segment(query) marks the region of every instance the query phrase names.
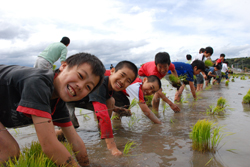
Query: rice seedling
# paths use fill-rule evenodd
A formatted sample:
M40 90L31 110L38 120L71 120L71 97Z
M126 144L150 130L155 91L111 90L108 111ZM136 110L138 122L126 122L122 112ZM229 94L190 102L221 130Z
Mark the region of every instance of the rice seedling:
M224 115L225 109L228 105L226 105L226 99L222 97L220 97L217 101L217 105L215 107L212 105L209 106L209 109L207 109L206 113L212 115Z
M249 91L247 93L243 98L243 99L242 103L249 104L250 104L250 88Z
M205 66L210 67L214 66L213 65L213 62L210 60L205 60L204 64L205 62Z
M218 146L222 139L227 136L230 135L234 134L232 133L223 133L223 126L218 126L211 121L205 119L203 120L198 120L196 124L192 127L191 126L192 131L190 133L190 137L192 140L193 141L192 146L193 149L199 151L203 152L207 151L214 152L217 150L218 150Z
M113 115L111 118L111 120L119 120L120 119L119 115Z
M12 167L34 167L32 166L41 167L56 167L57 165L49 158L43 153L40 143L38 142L33 141L31 144L30 148L26 147L23 150L20 155L18 159L15 157L6 161L6 165L4 166ZM73 157L74 157L74 154L72 150L72 146L71 145L67 143L63 143L64 145ZM5 165L1 165L0 163L0 167Z
M228 80L225 82L225 86L228 86L229 85L229 81Z
M234 78L232 78L231 81L234 82L235 82Z
M135 123L136 123L140 121L140 119L134 114L136 113L132 113L132 114L129 121L128 120L128 125L130 129Z
M125 146L123 153L125 156L128 155L129 152L136 147L136 143L133 141L128 141Z
M136 101L135 97L131 102L129 108L128 107L129 110L133 107L139 103L137 99Z
M248 76L248 79L250 79L250 76Z
M163 114L164 114L166 110L169 106L166 105L166 103L164 103L163 108Z
M149 106L152 106L152 103L153 95L147 95L145 96L144 96L146 104Z

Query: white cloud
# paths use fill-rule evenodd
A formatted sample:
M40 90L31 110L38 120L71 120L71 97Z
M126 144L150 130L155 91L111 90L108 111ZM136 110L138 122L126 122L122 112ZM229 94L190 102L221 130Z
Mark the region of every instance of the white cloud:
M168 51L172 60L185 60L185 55L190 54L195 55L201 47L212 46L215 51L213 56L218 57L221 52L228 53L229 57L237 57L249 55L250 20L249 16L250 12L247 8L250 6L250 1L223 0L219 1L212 0L196 1L183 0L178 2L172 1L129 1L117 0L67 1L31 1L27 0L17 1L7 1L0 5L0 61L6 63L16 63L28 65L33 65L37 55L50 43L59 41L62 36L68 36L71 40L69 47L69 55L73 54L77 52L86 51L94 53L100 56L104 63L109 66L111 60L114 65L121 59L126 58L134 62L139 65L147 61L153 60L156 53L160 51Z

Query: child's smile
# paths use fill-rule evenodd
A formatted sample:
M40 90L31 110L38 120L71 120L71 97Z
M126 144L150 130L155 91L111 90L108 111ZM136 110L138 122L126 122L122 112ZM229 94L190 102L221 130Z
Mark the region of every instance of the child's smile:
M127 86L129 86L132 82L134 80L135 76L134 72L130 69L126 67L123 67L123 68L115 72L114 70L115 70L114 68L111 72L111 74L109 80L109 90L120 91L121 91L127 88Z
M72 101L76 101L80 100L89 94L94 88L98 83L100 79L100 77L93 74L92 72L92 68L89 64L85 63L84 64L77 66L73 66L72 68L68 68L67 64L64 64L59 68L60 72L56 78L54 80L55 89L54 92L54 97L60 97L63 101L67 102Z

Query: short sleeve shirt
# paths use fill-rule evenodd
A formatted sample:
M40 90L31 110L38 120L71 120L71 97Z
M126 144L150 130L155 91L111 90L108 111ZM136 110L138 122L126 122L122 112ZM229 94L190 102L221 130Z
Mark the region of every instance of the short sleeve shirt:
M194 58L192 62L196 60L200 60L204 62L205 62L205 57L202 52L201 54L199 54Z
M131 98L134 99L134 98L141 103L145 103L144 97L142 89L142 80L140 78L136 78L136 80L126 88L123 92Z
M103 83L93 92L88 95L89 97L89 101L92 102L94 101L99 102L103 104L106 104L106 100L110 98L111 98L111 97L113 93L113 91L109 91L108 88L108 84L109 78L110 77L106 76L105 75Z
M160 79L161 79L166 75L161 75L163 74L159 73L155 64L155 61L150 61L152 62L148 62L142 65L139 70L138 73L139 76L146 76L155 75ZM174 71L175 70L175 66L171 63L170 62L169 69L170 71Z
M46 70L34 68L19 66L12 66L0 65L0 122L6 127L11 127L24 126L32 123L31 115L52 119L54 124L60 126L71 126L72 124L70 120L69 114L64 102L60 99L50 100L54 89L53 83L54 73L50 70Z
M193 70L192 65L182 62L174 62L171 64L174 64L176 70L179 77L181 76L186 78L185 79L189 81L193 81ZM169 75L171 72L172 71L168 71Z

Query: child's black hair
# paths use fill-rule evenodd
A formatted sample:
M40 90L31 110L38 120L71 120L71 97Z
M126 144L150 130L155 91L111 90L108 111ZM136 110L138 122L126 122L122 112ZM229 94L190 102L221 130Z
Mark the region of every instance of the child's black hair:
M60 42L64 44L66 46L70 43L70 39L67 37L63 37Z
M225 54L221 53L223 54L220 54L220 57L224 57L225 59Z
M205 48L205 52L208 53L210 53L211 56L213 53L213 48L209 46Z
M221 70L222 68L222 67L221 63L216 64L218 65L214 64L214 67L218 68L217 69L217 70Z
M187 60L191 60L192 58L193 57L189 54L187 54L186 57Z
M95 56L88 53L81 52L73 55L67 58L65 62L67 63L68 67L68 68L72 68L73 66L77 66L81 65L85 63L89 64L92 68L92 73L95 75L100 77L100 80L97 85L92 91L96 89L102 82L104 77L104 74L106 70L102 62Z
M157 81L160 89L161 87L161 81L158 77L154 75L149 75L151 76L147 76L148 82L153 82Z
M155 57L155 65L160 64L166 64L170 65L170 63L171 63L169 54L166 52L160 52L156 54Z
M205 49L204 48L200 48L199 53L204 53Z
M135 75L135 78L131 81L133 82L137 77L138 73L138 69L135 64L129 61L124 60L124 61L119 62L115 67L115 72L116 72L121 69L125 66L133 71Z
M203 61L199 60L194 60L191 65L192 65L192 67L193 69L196 65L198 71L200 68L200 70L203 71L205 71L205 65Z

